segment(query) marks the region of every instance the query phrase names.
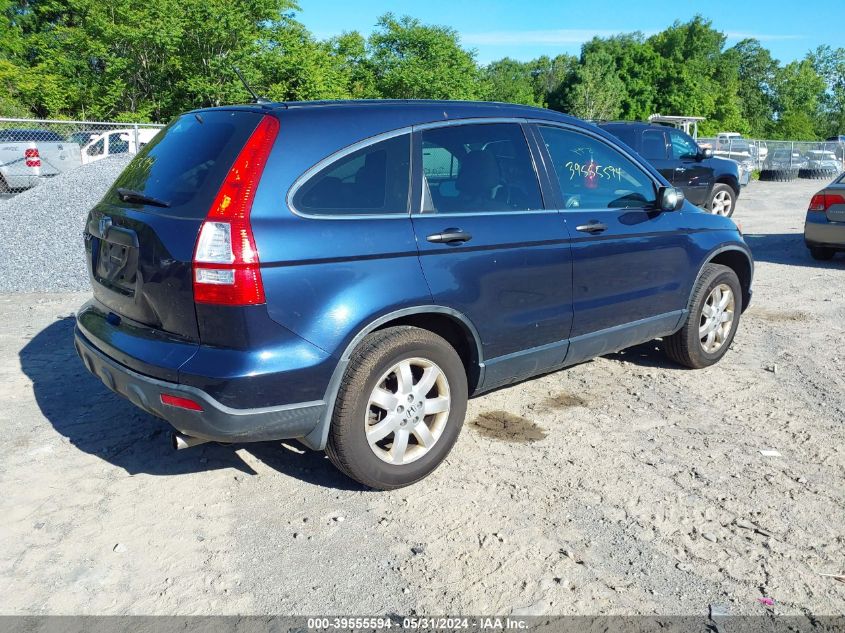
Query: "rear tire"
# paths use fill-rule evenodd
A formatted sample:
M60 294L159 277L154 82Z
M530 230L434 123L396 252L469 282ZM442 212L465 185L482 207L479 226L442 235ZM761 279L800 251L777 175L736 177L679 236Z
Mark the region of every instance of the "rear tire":
M435 470L447 456L457 439L464 421L468 397L466 371L455 349L441 337L427 330L408 326L397 326L374 332L364 338L351 357L337 396L326 450L328 457L337 468L353 479L371 488L386 490L409 485L422 479Z
M727 217L731 217L734 211L737 195L733 188L726 184L718 183L713 188L710 198L707 205L707 209L713 214Z
M721 265L708 263L704 267L694 287L687 317L682 328L677 332L665 339L665 351L670 358L679 364L696 369L707 367L716 363L723 357L731 345L737 329L742 309L742 295L741 288L737 275L731 268Z
M0 194L8 194L13 193L11 189L8 185L4 177L0 174Z
M834 257L836 252L835 249L827 247L809 247L810 254L813 259L819 261L826 261L830 260Z

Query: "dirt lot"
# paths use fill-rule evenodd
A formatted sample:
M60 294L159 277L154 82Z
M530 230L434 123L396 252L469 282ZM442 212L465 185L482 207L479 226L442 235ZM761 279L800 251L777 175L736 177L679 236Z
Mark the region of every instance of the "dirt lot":
M275 443L241 446L206 445L174 454L167 445L168 425L136 410L87 374L71 349L72 315L85 294L0 295L0 417L6 436L0 447L0 614L417 613L707 614L708 604L724 605L731 613L845 614L845 585L819 573L845 573L845 443L845 256L823 264L810 261L801 238L804 208L819 182L754 183L743 193L737 213L757 260L754 302L742 321L733 349L719 366L701 371L682 370L663 359L658 341L472 400L464 432L447 463L422 484L391 493L364 491L338 474L321 454ZM762 607L759 597L772 597L775 607ZM762 456L760 449L776 449L781 456Z

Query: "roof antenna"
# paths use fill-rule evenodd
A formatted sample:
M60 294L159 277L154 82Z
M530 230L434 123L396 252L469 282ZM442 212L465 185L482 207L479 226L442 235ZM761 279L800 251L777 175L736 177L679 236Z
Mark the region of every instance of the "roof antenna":
M258 96L250 86L242 74L238 67L232 66L234 71L246 89L250 94L253 98L253 103L260 104L266 104L271 103L268 99Z

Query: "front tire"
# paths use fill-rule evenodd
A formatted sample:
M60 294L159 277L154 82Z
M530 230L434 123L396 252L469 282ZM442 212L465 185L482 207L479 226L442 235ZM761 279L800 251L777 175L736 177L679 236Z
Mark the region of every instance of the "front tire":
M326 451L333 464L348 476L369 487L384 490L399 488L417 482L434 471L447 456L457 439L464 421L468 397L466 370L456 351L446 340L430 331L408 326L399 326L377 331L365 337L351 357L337 396Z
M728 185L721 183L717 183L713 188L707 207L712 214L727 217L731 217L734 211L736 200L736 193L733 188Z
M720 360L730 347L737 329L742 309L742 295L741 288L737 275L730 267L710 263L705 266L694 287L687 317L683 327L676 333L666 338L665 347L667 355L677 363L695 369L711 366Z

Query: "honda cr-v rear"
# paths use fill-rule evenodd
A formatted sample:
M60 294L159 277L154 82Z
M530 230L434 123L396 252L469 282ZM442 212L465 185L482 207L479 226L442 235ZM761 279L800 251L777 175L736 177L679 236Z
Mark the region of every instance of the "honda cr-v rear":
M422 479L442 462L460 434L468 397L660 336L671 358L692 368L712 365L727 352L750 296L753 265L748 248L731 220L700 212L638 156L607 133L567 116L536 108L501 104L385 101L267 104L199 110L176 118L139 153L88 217L84 239L94 297L77 314L76 347L86 366L110 388L175 426L177 447L212 441L235 442L296 438L312 449L325 449L338 468L371 487L394 488Z

